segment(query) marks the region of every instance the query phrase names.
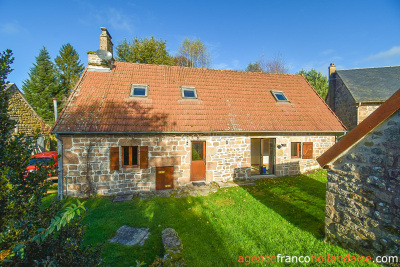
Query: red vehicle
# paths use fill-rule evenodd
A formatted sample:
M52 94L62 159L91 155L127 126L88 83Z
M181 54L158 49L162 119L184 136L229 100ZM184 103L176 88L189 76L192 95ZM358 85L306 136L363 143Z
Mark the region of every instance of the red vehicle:
M26 169L28 172L32 172L36 169L36 165L48 165L49 163L53 163L52 167L52 170L57 170L58 168L58 162L57 158L58 154L57 151L48 151L50 152L45 152L33 155L30 160L29 163L29 164Z

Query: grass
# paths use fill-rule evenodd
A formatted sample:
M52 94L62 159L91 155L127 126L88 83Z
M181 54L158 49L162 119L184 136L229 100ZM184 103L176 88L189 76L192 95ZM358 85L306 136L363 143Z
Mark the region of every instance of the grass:
M275 256L279 254L293 256L326 255L357 255L339 247L324 243L323 238L326 178L326 174L323 170L313 173L292 177L258 180L256 185L222 189L207 197L161 198L141 201L137 198L128 202L113 203L110 198L96 198L87 200L86 205L88 209L83 222L87 225L86 244L104 244L103 257L106 263L112 266L127 266L136 264L136 260L145 262L147 266L152 263L157 256L162 256L163 252L161 233L164 228L171 227L178 232L184 247L183 255L188 266L228 266L245 265L238 263L239 256ZM107 242L123 224L138 227L149 227L151 234L143 247L136 246L130 247Z

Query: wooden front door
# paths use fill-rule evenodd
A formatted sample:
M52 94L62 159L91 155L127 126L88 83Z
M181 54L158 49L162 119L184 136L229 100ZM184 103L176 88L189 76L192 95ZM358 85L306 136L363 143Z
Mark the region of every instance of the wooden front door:
M156 190L173 189L173 175L174 167L172 166L168 166L170 167L156 167Z
M205 179L206 163L206 142L204 141L192 141L191 146L192 144L191 150L192 154L191 161L191 181L204 181Z

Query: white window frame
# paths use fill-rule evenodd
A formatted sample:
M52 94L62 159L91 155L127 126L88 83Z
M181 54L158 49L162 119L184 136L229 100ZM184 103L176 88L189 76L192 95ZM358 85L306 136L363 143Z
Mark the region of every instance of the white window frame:
M288 99L288 98L284 93L283 91L271 91L271 92L273 96L277 102L290 102ZM275 95L278 94L276 93L281 94L286 98L286 100L282 100L278 99L279 98Z
M182 99L198 99L197 91L195 87L181 86L181 93ZM193 97L185 97L184 95L184 91L187 90L193 91L195 96Z
M132 84L131 88L130 97L147 98L148 96L149 87L148 85L138 84ZM145 89L145 95L134 95L134 89L136 88L141 89Z

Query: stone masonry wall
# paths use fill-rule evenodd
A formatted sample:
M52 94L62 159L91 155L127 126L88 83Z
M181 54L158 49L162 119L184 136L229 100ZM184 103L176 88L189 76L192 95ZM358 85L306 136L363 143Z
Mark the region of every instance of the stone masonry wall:
M226 181L236 179L248 179L251 175L251 157L250 150L251 138L276 138L276 145L287 144L283 147L276 149L276 176L293 175L319 167L315 159L335 143L335 136L313 136L302 135L288 137L273 136L225 135L196 135L162 134L143 135L137 134L135 135L103 135L99 136L85 135L62 136L63 142L63 174L66 180L65 184L68 195L79 196L85 196L91 191L103 195L121 194L141 190L155 190L156 174L156 167L174 166L174 187L182 186L190 182L191 141L206 141L206 182L219 181ZM135 168L121 168L117 171L110 172L110 147L118 146L148 146L149 168L145 169ZM292 159L290 155L290 142L314 142L314 148L313 159ZM122 158L120 148L120 167Z
M282 136L276 137L276 145L283 144L287 145L280 148L276 148L276 168L275 173L277 176L294 175L306 172L320 167L316 159L332 146L335 144L335 136L322 136L304 135L302 136ZM313 142L313 159L291 158L291 142Z
M362 104L362 105L358 107L358 124L360 123L372 113L382 104Z
M336 80L335 97L334 101L335 101L334 111L336 115L342 122L346 126L349 131L353 129L353 128L357 126L357 111L356 104L354 99L344 84L341 79L337 78Z
M368 256L387 255L400 255L400 149L400 111L398 111L361 140L333 164L333 169L328 172L328 178L326 198L326 217L325 221L326 239L331 242L353 250L357 252Z

